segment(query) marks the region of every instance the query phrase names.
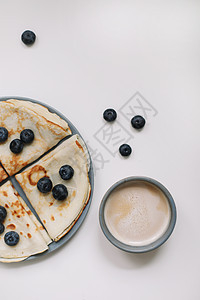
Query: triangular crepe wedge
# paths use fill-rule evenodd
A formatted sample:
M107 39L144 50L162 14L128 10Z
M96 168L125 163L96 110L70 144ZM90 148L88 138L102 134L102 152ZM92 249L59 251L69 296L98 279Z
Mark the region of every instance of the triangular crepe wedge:
M0 205L4 207L7 211L7 215L3 223L5 227L5 231L0 235L0 261L5 262L13 262L23 260L32 255L44 252L48 249L48 242L49 238L45 230L41 225L35 218L27 207L22 199L18 194L10 182L11 181L7 181L4 185L0 187ZM14 246L9 246L5 243L4 238L5 234L10 231L14 231L18 233L20 238L18 244Z
M27 101L11 99L6 101L0 101L0 127L5 127L8 131L8 139L4 142L0 142L0 161L7 172L10 176L18 172L24 167L35 160L58 143L58 142L71 133L71 131L67 123L56 114L51 113L48 109L38 104ZM15 139L19 139L21 131L25 129L31 129L34 133L35 138L31 144L26 144L21 152L17 154L10 151L10 143ZM0 172L0 180L3 178Z
M37 213L51 238L56 242L70 230L80 216L88 201L90 196L90 184L88 174L89 162L88 157L88 153L82 140L78 135L74 135L65 141L33 165L29 167L24 171L16 176L17 181L19 182L26 195ZM44 176L51 178L54 187L57 184L62 184L66 186L68 190L68 197L64 200L55 200L52 195L52 192L44 194L39 191L37 187L37 182ZM60 167L64 165L70 165L74 170L74 176L69 180L64 180L60 178L59 171Z
M8 176L2 166L0 164L0 182L1 182L7 178Z
M29 208L21 197L20 196L20 200L25 210L29 216L31 220L35 225L38 231L39 231L47 245L49 245L52 241L50 237L45 229L37 219L30 209ZM19 196L16 190L14 194Z

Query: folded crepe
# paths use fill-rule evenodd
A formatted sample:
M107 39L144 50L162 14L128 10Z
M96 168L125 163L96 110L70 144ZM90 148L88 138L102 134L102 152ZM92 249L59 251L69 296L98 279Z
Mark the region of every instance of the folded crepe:
M0 166L0 182L6 179L8 176L7 174L1 165Z
M69 231L78 219L89 200L91 188L88 175L89 167L89 159L87 150L82 140L78 135L74 135L65 141L33 165L29 167L24 171L16 176L17 181L19 182L26 195L37 213L49 235L54 241L57 241ZM54 187L57 184L62 184L66 186L68 191L68 197L64 200L55 200L51 192L44 194L39 191L37 187L37 183L41 177L50 177ZM74 170L74 174L72 178L68 180L64 180L60 177L59 172L60 167L64 165L70 165Z
M11 99L6 101L0 101L0 127L5 127L8 131L8 139L4 142L0 142L0 162L10 176L16 173L24 167L38 158L65 137L72 133L67 123L56 114L52 113L46 108L41 105L27 101ZM34 133L35 138L31 144L25 145L21 153L15 154L10 150L10 144L12 140L20 138L20 132L25 129L31 129ZM4 179L5 175L0 168L0 181Z
M48 245L51 241L46 231L28 208L23 200L19 195L10 182L11 181L7 181L4 185L0 187L0 205L4 207L7 211L7 215L3 223L5 227L5 231L0 235L0 261L8 263L11 262L17 262L23 260L32 255L44 252L48 249ZM5 234L10 231L14 231L18 233L20 238L18 243L14 246L10 246L5 243L4 238Z

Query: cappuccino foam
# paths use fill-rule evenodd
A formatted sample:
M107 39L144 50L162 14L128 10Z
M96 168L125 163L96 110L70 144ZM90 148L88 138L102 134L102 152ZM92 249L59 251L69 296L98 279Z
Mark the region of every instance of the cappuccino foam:
M166 197L162 191L152 184L143 181L137 182L132 182L128 182L115 189L110 195L107 200L104 213L106 225L113 236L120 241L126 244L134 246L141 246L149 244L160 238L164 234L168 227L170 220L171 213L168 201Z

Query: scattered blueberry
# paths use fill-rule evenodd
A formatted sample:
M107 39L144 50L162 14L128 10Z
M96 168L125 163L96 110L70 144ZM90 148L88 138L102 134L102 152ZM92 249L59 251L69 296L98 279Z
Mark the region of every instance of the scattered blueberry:
M72 178L74 174L74 169L69 165L64 165L60 168L59 173L60 175L63 180L68 180Z
M130 155L132 151L131 147L127 144L123 144L119 147L119 151L122 156L129 156Z
M134 116L131 120L131 122L132 126L136 129L140 129L143 128L146 122L144 118L142 116L138 115Z
M0 206L0 222L3 222L7 215L7 213L6 209L2 206Z
M5 142L7 140L8 136L8 130L6 128L2 127L0 127L0 142Z
M43 193L47 193L51 191L53 184L52 186L52 181L47 177L43 177L38 181L37 186L38 190Z
M103 118L107 121L110 122L114 121L117 117L117 114L115 110L110 108L111 109L106 109L103 114Z
M5 234L4 239L5 243L9 246L15 246L19 241L19 234L16 232L14 231L10 231Z
M34 132L30 129L24 129L20 134L20 139L26 144L27 144L31 143L34 139Z
M35 33L29 30L27 30L23 32L21 36L21 39L23 43L27 45L31 45L34 44L36 37Z
M58 184L54 186L52 190L53 197L57 200L65 200L67 198L68 194L67 188L62 184Z
M2 234L4 232L5 228L5 227L1 222L0 225L0 234Z

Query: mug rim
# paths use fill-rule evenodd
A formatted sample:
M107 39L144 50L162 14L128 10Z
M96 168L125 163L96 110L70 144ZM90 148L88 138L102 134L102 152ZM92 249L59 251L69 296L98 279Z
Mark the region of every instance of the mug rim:
M156 180L152 178L143 176L131 176L122 179L114 183L106 192L102 199L99 210L99 220L100 226L103 232L106 237L113 245L122 250L127 252L134 253L143 253L151 251L159 247L166 242L172 233L176 224L177 214L176 206L174 200L172 196L165 186ZM162 236L153 242L146 245L140 246L135 246L126 244L120 241L112 235L107 226L105 220L104 211L107 200L110 195L115 189L124 184L131 181L136 182L141 182L141 181L152 184L160 190L164 194L168 201L171 212L171 215L168 227Z

